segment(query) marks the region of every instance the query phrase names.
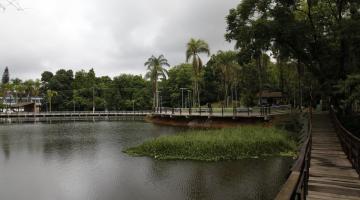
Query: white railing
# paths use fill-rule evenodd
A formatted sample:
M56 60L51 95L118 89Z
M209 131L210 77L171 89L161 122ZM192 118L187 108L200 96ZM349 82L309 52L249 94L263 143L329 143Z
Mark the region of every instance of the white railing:
M150 111L145 110L143 111L94 111L96 112L90 111L62 111L42 112L1 112L0 115L1 117L5 117L28 116L88 116L86 115L92 116L96 116L119 115L145 115L143 116L153 113Z

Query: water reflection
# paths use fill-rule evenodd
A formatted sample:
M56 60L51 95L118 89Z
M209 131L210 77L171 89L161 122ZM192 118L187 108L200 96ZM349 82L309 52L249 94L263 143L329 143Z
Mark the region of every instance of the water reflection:
M1 134L1 140L0 138L1 146L2 150L4 155L7 161L9 159L10 155L10 147L9 138L7 134L3 134L2 136Z
M276 194L285 177L292 160L281 158L251 159L232 162L221 162L215 163L184 161L160 161L142 157L132 158L121 152L124 148L140 143L149 138L167 134L173 134L181 130L177 128L156 126L147 123L137 122L77 122L73 123L47 123L2 125L0 131L0 145L2 150L0 154L0 199L18 199L37 200L60 199L65 200L100 199L104 200L133 199L250 199L272 199Z

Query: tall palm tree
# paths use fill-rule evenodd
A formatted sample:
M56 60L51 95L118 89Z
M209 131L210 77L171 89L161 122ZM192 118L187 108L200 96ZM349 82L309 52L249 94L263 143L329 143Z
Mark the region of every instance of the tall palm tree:
M194 93L193 98L194 96L194 105L196 105L200 106L200 100L199 83L202 67L203 69L203 64L199 54L204 53L210 56L210 51L209 46L204 40L191 38L189 42L187 43L186 58L186 62L192 61L193 68L194 72L194 87L193 89ZM198 99L195 101L196 97Z
M56 91L48 90L47 91L47 97L48 99L50 112L52 112L52 98L58 94Z
M33 86L33 94L31 94L35 97L38 97L40 93L41 83L42 82L38 79L36 79Z
M27 101L30 102L30 98L33 94L34 88L34 81L32 80L28 80L23 83L23 84L25 88L26 98L27 96Z
M152 83L153 93L153 108L158 107L159 107L158 96L157 97L158 89L158 79L161 77L165 79L167 75L168 71L163 67L170 67L166 58L162 55L161 55L158 57L152 56L146 61L144 65L147 66L147 71L148 71L145 76L146 79L150 79Z

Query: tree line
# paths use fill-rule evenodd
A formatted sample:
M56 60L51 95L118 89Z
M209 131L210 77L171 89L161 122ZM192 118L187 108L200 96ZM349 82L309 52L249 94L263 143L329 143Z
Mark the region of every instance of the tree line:
M260 84L264 88L275 90L292 91L295 87L295 78L281 81L281 76L296 77L294 72L295 68L288 64L287 69L280 72L278 65L271 61L270 57L264 53L262 61L263 65L261 69L257 68L255 60L245 64L239 64L238 59L239 51L219 51L211 56L209 61L204 66L199 54L211 55L209 46L205 41L198 39L191 39L187 45L185 62L171 67L164 55L150 57L144 64L147 69L146 76L126 74L122 74L113 78L106 76L97 77L93 69L87 71L81 70L74 73L72 70L60 69L54 73L48 71L42 72L40 80L25 80L15 79L9 80L9 73L6 67L1 88L3 96L10 95L15 96L17 102L28 101L31 96L39 96L43 98L42 111L90 111L95 110L99 111L110 110L148 110L158 107L196 107L210 103L225 107L242 106L252 106L256 105ZM260 82L258 77L262 77Z
M97 77L94 70L73 72L72 70L60 69L54 75L51 71L42 73L41 80L31 81L12 80L8 83L3 83L1 87L3 94L16 87L16 97L23 98L31 94L43 96L45 109L49 110L50 104L53 110L122 110L141 109L150 109L161 106L174 107L196 107L210 103L219 106L251 106L256 105L264 90L271 90L280 91L288 97L286 102L298 107L305 105L315 105L321 100L334 104L345 112L353 110L358 107L360 94L359 86L360 82L360 2L356 0L327 0L307 1L303 0L295 1L273 0L244 0L235 8L231 9L226 17L227 27L225 31L225 40L235 43L235 49L231 51L219 51L211 54L209 46L206 41L199 39L190 39L186 46L184 63L170 65L165 55L152 56L143 63L147 69L146 76L124 74L111 78L107 76ZM204 65L200 55L210 56L210 60Z

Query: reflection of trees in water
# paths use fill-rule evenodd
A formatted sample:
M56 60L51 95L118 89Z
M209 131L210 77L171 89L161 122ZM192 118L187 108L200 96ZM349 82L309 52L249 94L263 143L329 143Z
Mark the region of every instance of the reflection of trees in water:
M208 188L209 180L207 180L207 174L204 167L200 165L196 165L194 169L193 170L187 185L188 189L187 194L187 199L192 200L192 199L196 200L205 199L211 199L212 193L209 187Z
M247 159L231 162L219 162L216 167L212 168L211 173L215 179L213 181L218 183L217 186L221 186L221 189L217 188L209 188L210 191L217 191L214 195L218 196L214 199L222 198L226 195L231 194L231 197L227 197L225 198L244 199L273 199L279 189L284 182L287 173L292 162L291 159L283 158L277 158L255 159Z
M6 159L7 161L10 157L10 143L8 133L2 133L0 139L1 137L0 142L1 140L1 146L4 156Z
M96 132L92 127L93 125L76 127L75 128L76 124L57 124L49 130L45 129L43 133L43 151L47 159L53 156L58 156L63 159L69 158L72 154L77 153L81 153L83 157L83 155L91 157L95 155L97 143Z
M287 173L292 162L291 159L281 158L267 158L265 159L249 159L231 162L209 162L175 161L156 161L150 162L150 174L151 178L155 183L170 184L170 187L181 187L186 199L192 200L193 199L273 199L279 189L284 182ZM172 185L174 182L166 182L176 179L184 185Z

